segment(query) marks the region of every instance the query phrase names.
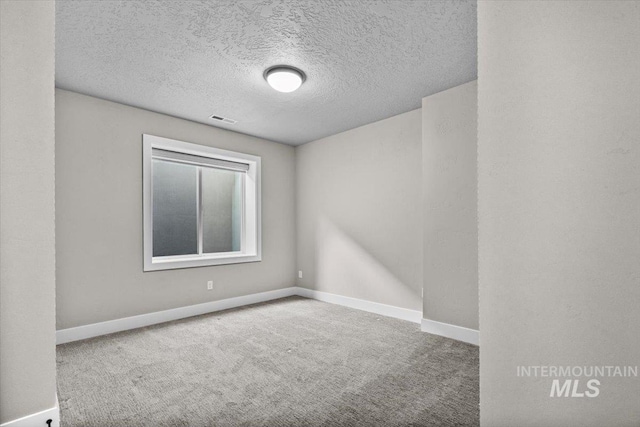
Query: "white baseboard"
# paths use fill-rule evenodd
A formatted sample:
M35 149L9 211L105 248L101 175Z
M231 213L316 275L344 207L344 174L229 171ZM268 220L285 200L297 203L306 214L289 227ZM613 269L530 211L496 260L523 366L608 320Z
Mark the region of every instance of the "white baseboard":
M297 295L322 301L382 315L412 322L420 324L422 317L422 312L417 310L413 310L374 302L335 294L318 291L300 287L296 287Z
M62 344L113 333L147 326L204 314L238 307L296 295L296 287L290 287L282 289L226 299L145 314L81 326L56 331L56 344Z
M60 423L59 406L57 396L55 406L49 409L42 411L4 423L0 425L0 427L47 427L47 421L51 418L51 427L60 427Z
M479 344L479 331L422 318L422 312L418 310L413 310L315 290L299 287L291 287L282 289L243 296L156 312L55 331L57 345L113 333L152 325L238 307L296 295L317 300L361 310L420 324L422 331L477 345Z
M479 345L479 331L463 327L445 323L438 322L433 320L423 318L421 322L421 331L442 336L456 340L466 342L475 345Z

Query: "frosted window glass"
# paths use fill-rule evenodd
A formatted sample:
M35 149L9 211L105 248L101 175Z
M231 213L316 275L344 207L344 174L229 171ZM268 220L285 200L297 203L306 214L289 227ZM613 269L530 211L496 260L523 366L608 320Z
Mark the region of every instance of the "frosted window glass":
M233 252L241 250L242 224L242 182L244 173L235 171L212 168L202 168L202 212L203 242L203 253Z
M164 256L198 254L197 219L197 168L193 166L160 160L153 160L153 257Z

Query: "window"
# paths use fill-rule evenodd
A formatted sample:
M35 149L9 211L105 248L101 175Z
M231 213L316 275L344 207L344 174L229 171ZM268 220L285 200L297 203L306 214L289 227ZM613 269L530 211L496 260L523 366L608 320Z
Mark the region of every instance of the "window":
M173 140L145 134L143 140L144 255L144 271L261 261L260 214L260 157Z

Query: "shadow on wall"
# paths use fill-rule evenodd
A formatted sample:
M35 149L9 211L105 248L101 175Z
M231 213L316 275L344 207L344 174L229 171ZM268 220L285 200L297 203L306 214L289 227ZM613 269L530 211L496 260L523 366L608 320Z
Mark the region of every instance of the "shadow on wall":
M415 310L422 310L420 291L412 288L401 281L389 270L352 238L345 233L326 217L319 217L316 231L316 263L315 284L317 290Z

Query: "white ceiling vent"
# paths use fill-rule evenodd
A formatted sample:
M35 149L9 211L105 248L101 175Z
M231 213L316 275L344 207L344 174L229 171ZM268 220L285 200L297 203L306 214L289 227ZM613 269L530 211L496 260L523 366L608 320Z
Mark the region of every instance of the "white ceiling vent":
M223 122L229 124L233 124L237 123L237 121L232 119L223 117L218 115L213 115L209 117L209 118L216 121Z

